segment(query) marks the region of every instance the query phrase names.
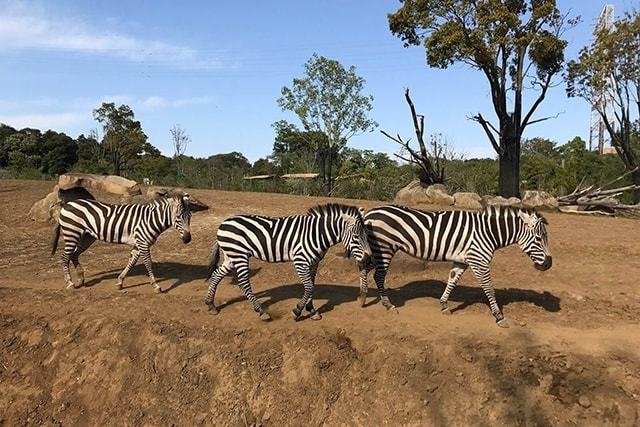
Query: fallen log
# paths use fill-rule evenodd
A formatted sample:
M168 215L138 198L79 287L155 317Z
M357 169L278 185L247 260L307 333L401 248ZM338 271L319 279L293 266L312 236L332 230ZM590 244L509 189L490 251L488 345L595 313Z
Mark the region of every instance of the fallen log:
M606 215L610 215L640 218L640 204L627 204L621 203L618 197L627 191L632 191L640 189L640 185L631 185L615 188L606 188L639 169L637 168L624 174L600 187L596 187L592 185L582 188L582 181L572 193L557 198L561 211L571 213L600 213Z

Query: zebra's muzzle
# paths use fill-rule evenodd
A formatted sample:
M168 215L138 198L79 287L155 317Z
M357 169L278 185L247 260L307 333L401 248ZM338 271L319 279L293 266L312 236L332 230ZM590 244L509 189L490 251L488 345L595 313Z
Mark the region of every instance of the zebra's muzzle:
M552 257L550 256L546 256L544 262L541 264L534 264L535 268L540 271L545 271L551 268L552 266Z
M191 234L189 232L185 232L182 236L182 240L185 245L191 241Z

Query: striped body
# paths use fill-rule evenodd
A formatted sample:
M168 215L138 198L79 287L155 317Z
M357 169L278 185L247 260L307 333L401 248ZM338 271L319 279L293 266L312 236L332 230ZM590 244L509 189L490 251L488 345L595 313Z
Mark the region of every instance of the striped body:
M366 297L368 272L375 268L374 277L384 306L391 307L384 286L384 280L393 257L399 250L421 259L433 261L450 261L454 263L447 286L441 300L442 311L448 312L448 296L467 267L471 268L489 300L492 312L498 321L504 325L503 316L497 304L488 267L496 250L517 243L533 261L537 269L545 270L551 266L551 261L544 218L533 212L514 208L490 207L481 211L449 211L427 212L401 206L383 206L372 210L366 214L365 221L372 250L372 262L361 270L361 302Z
M97 240L113 243L132 245L130 260L118 279L118 288L122 287L123 281L130 268L134 266L141 254L147 268L152 286L158 291L160 291L152 271L152 263L149 249L155 242L161 233L173 226L178 229L185 244L190 241L190 213L188 205L188 195L179 194L171 197L164 197L146 204L111 205L94 200L83 199L71 201L62 205L58 224L55 230L53 253L57 247L58 233L62 232L65 245L62 257L64 274L67 287L82 287L84 280L84 273L79 263L79 256ZM72 281L69 272L69 261L72 261L80 276L80 284L76 286Z
M346 251L362 263L370 254L366 233L364 228L363 211L355 207L333 204L313 208L305 215L282 217L271 217L251 215L239 215L227 219L219 227L209 272L209 290L205 301L215 313L214 298L218 283L231 271L235 270L238 278L238 282L248 299L253 304L255 311L268 319L268 315L253 294L249 280L248 267L249 258L254 257L267 262L293 262L305 288L304 296L294 310L294 317L299 317L303 308L314 314L315 318L320 318L313 307L312 294L318 264L330 247L340 242L344 244ZM221 265L217 266L220 250L226 259Z

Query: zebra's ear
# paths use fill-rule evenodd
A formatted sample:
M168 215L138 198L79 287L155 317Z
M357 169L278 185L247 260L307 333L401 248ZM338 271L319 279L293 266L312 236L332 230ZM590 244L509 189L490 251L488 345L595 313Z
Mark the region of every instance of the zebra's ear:
M361 207L358 208L360 214L363 216L365 215L365 209Z
M536 219L534 214L530 214L525 211L520 210L519 212L518 210L518 215L523 221L527 226L532 227L535 223Z

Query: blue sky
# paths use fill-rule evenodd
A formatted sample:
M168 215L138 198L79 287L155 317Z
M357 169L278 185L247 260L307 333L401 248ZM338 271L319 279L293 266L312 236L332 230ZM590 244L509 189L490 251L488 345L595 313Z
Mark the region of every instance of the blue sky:
M16 127L52 128L76 136L98 127L91 112L104 101L130 104L152 143L168 155L172 154L169 129L179 123L193 139L186 154L201 156L238 150L253 161L270 153L274 134L270 124L281 118L296 122L295 116L281 111L276 102L282 87L303 74L303 65L314 52L356 67L358 74L366 79L366 92L375 98L371 116L386 131L412 137L412 129L402 88L409 87L418 110L426 116L426 133L443 133L455 148L469 157L494 157L494 152L478 124L466 118L479 111L492 118L488 85L480 73L459 65L446 70L429 69L425 64L423 48L406 48L389 32L386 15L400 7L396 0L248 1L241 2L148 0L95 2L50 0L36 1L0 1L0 121ZM560 114L559 118L531 126L525 136L543 136L563 143L577 135L588 138L589 106L580 99L566 99L563 84L552 90L536 116ZM567 57L571 58L591 39L592 25L605 2L597 0L558 0L559 9L583 16L583 22L565 35L569 42ZM349 146L393 153L397 148L377 131L351 138ZM617 15L639 5L639 0L611 0Z

